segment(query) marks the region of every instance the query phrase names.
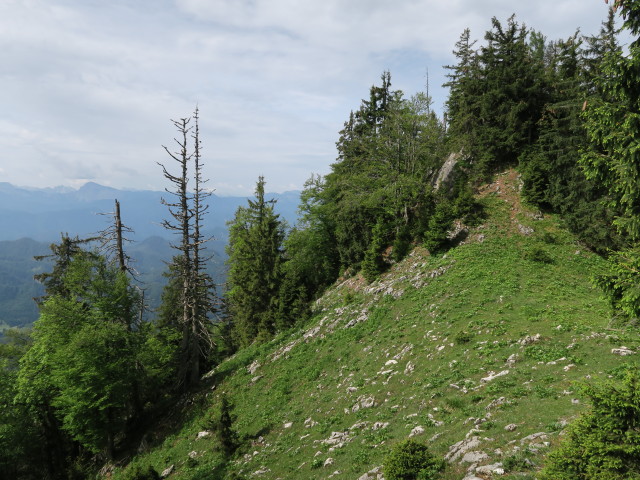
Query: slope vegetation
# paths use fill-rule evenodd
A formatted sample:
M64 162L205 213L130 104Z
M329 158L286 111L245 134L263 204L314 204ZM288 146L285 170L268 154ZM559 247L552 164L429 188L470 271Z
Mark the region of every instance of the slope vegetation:
M609 309L589 280L604 267L603 260L586 250L560 225L558 219L528 209L520 203L518 174L510 170L482 189L479 197L487 212L482 224L469 229L459 224L461 242L441 257L432 257L419 247L372 284L366 284L358 275L338 283L315 304L316 314L303 329L283 334L267 344L242 350L210 373L208 386L174 412L174 416L147 434L134 460L125 468L106 467L102 472L116 479L132 478L133 469L152 467L174 480L220 478L293 479L382 479L381 465L394 444L409 437L426 442L433 452L448 459L444 479L485 478L501 473L503 478L533 478L565 425L587 406L579 394L578 384L617 375L639 345L637 337L611 321ZM223 393L233 405L234 426L243 443L230 459L224 456L211 429Z

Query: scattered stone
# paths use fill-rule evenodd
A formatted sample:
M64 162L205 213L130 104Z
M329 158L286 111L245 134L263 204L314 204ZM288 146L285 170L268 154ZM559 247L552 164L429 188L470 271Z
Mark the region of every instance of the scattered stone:
M271 357L271 362L275 361L284 356L294 348L300 341L300 339L297 339L293 341L277 350Z
M304 424L305 428L310 428L318 424L319 423L315 421L310 417L304 421Z
M425 431L424 427L420 426L415 426L417 427L413 428L409 435L409 437L412 437L423 434Z
M471 451L480 445L480 438L477 436L472 436L456 443L450 447L449 451L444 457L445 460L451 463L455 462L459 458L469 451Z
M264 377L262 375L258 375L258 376L253 377L250 382L252 384L254 384L260 380L260 379Z
M539 432L527 436L521 439L520 442L522 444L527 443L531 443L537 440L543 440L543 441L548 439L548 437L547 433L543 432Z
M510 402L504 397L499 397L491 402L485 409L488 410L501 406L505 404L507 404Z
M578 399L573 399L571 400L572 404L576 405L580 404L580 400Z
M323 452L319 451L317 451L314 456L314 458L319 456L323 454Z
M575 364L569 364L562 368L566 372L570 370L571 368L575 367Z
M526 226L523 225L518 223L517 227L521 234L528 236L534 233L534 229L530 227Z
M402 357L413 349L413 344L406 344L401 351L393 357L394 360L398 360L399 361Z
M498 475L504 475L505 471L501 462L497 462L497 463L486 465L481 466L476 468L475 472L481 475L487 475L491 476Z
M389 426L389 422L375 422L372 427L372 430L376 431L377 430L383 429Z
M506 365L511 368L513 368L518 360L519 359L519 355L514 353L515 354L510 355L506 362Z
M193 459L197 457L197 455L198 455L196 451L192 451L188 453L189 458Z
M621 346L621 347L612 349L610 353L621 356L627 356L635 354L636 352L630 349L625 346Z
M378 466L359 477L358 480L384 480L384 477L382 471L382 466Z
M349 428L350 431L354 430L363 429L367 426L369 422L363 421L359 422L358 422Z
M197 440L208 437L211 435L211 432L207 431L202 431L198 433L196 438Z
M288 422L283 425L284 430L285 429L288 429L292 427L293 423L294 422Z
M268 468L267 467L261 466L259 470L256 471L251 474L252 476L263 475L272 471Z
M306 340L307 340L314 337L320 330L320 326L316 326L308 330L303 334L303 338Z
M339 470L334 471L331 475L330 475L326 478L333 478L333 477L341 474L342 472ZM278 480L283 480L281 479L275 479Z
M399 362L397 360L393 359L389 360L385 363L385 366L395 365Z
M350 328L358 324L359 323L366 321L368 318L368 310L366 307L365 309L361 311L359 315L355 318L349 321L345 326L345 328Z
M489 458L489 457L485 452L481 451L470 451L465 453L459 463L474 463L476 464Z
M512 423L505 426L504 429L506 431L511 432L517 429L517 425Z
M404 370L404 374L407 375L408 375L414 371L415 367L415 365L410 361L409 361L406 366Z
M261 365L257 360L254 360L247 368L247 372L248 370L249 374L253 375L256 371Z
M167 477L172 473L174 469L174 465L173 464L161 472L161 478L165 478Z
M538 334L532 336L528 335L518 341L518 343L522 346L526 346L537 342L541 340L541 336L538 332Z
M340 449L346 442L350 441L349 432L345 431L346 432L332 432L330 437L326 439L321 441L321 443L334 446Z
M492 371L491 371L487 377L481 378L481 382L484 383L490 382L496 378L507 375L509 372L509 370L503 370L502 372L496 373Z
M370 408L375 406L375 400L372 395L368 397L362 396L360 397L359 397L357 401L352 407L351 411L354 413L360 410L360 408Z
M332 465L334 463L334 459L330 457L326 459L323 465L323 467L326 467Z

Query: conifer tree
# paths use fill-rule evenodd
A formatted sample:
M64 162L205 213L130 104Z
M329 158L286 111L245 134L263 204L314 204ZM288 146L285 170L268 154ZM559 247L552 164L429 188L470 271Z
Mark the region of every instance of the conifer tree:
M176 143L179 151L173 152L164 146L165 150L178 167L178 174L172 174L165 166L161 164L165 178L173 185L173 190L166 189L174 198L169 201L163 199L163 203L168 207L171 219L163 222L165 228L177 234L179 241L171 245L179 252L173 259L169 274L175 274L177 279L169 281L167 288L179 288L179 316L166 318L163 320L175 320L178 324L170 326L179 331L181 337L177 363L178 373L178 386L184 390L198 383L204 368L203 360L207 357L211 346L208 315L214 298L211 281L205 270L206 257L201 254L207 240L202 236L201 223L207 208L203 202L208 195L203 186L206 181L202 178L199 130L199 114L197 108L193 117L172 121L178 132ZM195 185L193 191L189 191L190 167L195 162ZM190 137L194 144L193 151L189 147ZM169 294L166 298L175 298Z
M603 59L602 75L595 77L596 88L604 94L602 98L592 100L585 108L586 127L591 146L584 154L581 160L588 177L602 184L607 189L610 206L620 212L614 224L630 243L630 247L612 257L611 272L598 278L598 282L608 296L614 308L633 318L640 317L640 300L637 293L640 286L640 249L637 244L640 239L640 150L638 136L640 121L640 36L640 3L636 0L617 0L614 6L618 8L624 20L624 27L634 38L627 55L622 55L618 52L609 52Z
M279 308L278 302L282 279L283 243L285 236L284 224L274 210L275 200L265 200L264 182L262 175L256 184L255 199L249 200L247 207L239 207L234 218L229 224L229 242L227 248L229 270L227 280L228 287L226 297L236 343L241 346L247 345L258 339L265 339L275 333Z

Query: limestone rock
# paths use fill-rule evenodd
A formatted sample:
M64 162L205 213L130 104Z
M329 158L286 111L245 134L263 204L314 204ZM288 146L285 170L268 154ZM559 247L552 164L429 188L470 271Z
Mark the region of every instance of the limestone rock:
M504 370L497 373L491 371L487 377L481 378L480 382L485 383L489 382L497 378L507 375L509 372L509 370Z
M475 472L481 475L495 476L500 475L504 475L505 471L501 462L497 462L497 463L486 465L481 466L476 468Z
M332 465L334 463L334 459L330 457L326 459L323 465L323 467L326 467Z
M173 464L164 470L162 472L160 476L162 477L160 478L165 478L169 476L173 471L174 470L174 466Z
M417 427L413 428L409 435L409 437L412 437L423 434L425 431L424 427L420 426L415 426Z
M449 452L445 455L444 459L449 462L453 463L469 451L471 451L480 445L481 442L479 436L473 436L456 443L450 447Z
M463 156L462 152L457 153L451 153L442 166L439 171L434 182L433 186L436 191L444 186L448 186L452 185L454 178L454 172L456 164L461 160Z
M489 458L489 457L485 452L481 451L469 451L465 453L459 463L478 463L485 460Z
M382 466L378 466L369 471L358 478L358 480L384 480L384 477L382 471Z
M631 350L625 346L621 346L621 347L612 349L610 353L621 356L627 356L632 355L636 353L635 351Z
M257 360L254 360L248 367L247 365L247 370L249 374L254 375L254 374L256 371L261 365Z
M211 435L211 432L207 431L202 431L198 433L196 438L197 440L208 437Z

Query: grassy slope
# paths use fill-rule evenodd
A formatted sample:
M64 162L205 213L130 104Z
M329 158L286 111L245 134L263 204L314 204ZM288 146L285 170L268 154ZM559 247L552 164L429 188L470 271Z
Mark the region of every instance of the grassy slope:
M607 306L588 279L603 267L603 261L577 244L552 215L539 219L518 202L515 173L510 171L484 190L482 198L489 214L483 225L472 229L466 241L440 258L430 257L419 248L370 286L355 278L334 287L317 304L317 313L303 330L280 336L267 345L246 349L219 366L215 372L216 386L200 394L183 425L135 460L136 465L153 465L159 472L173 464L171 479L216 479L235 471L247 478L276 479L357 478L381 463L393 444L407 437L416 426L425 430L415 438L428 442L433 451L444 456L455 442L478 435L479 445L473 449L488 454L481 464L504 462L508 472L503 478L531 478L543 461L546 449L540 444L556 441L562 425L585 408L574 383L613 375L630 358L611 354L611 348L623 345L633 349L640 343L634 334L608 328L610 317ZM231 462L225 464L211 437L196 441L196 434L206 428L206 418L214 412L222 391L235 404L236 427L246 443ZM445 479L462 479L469 465L453 462L444 475ZM547 432L547 438L521 441L524 437L537 432ZM333 435L344 443L339 449L326 442ZM525 346L524 337L540 334L539 340ZM492 373L507 372L491 380L482 381ZM486 408L502 396L504 404ZM247 367L255 361L259 365L252 374ZM504 429L509 423L517 426L512 432ZM114 478L126 478L117 470Z

